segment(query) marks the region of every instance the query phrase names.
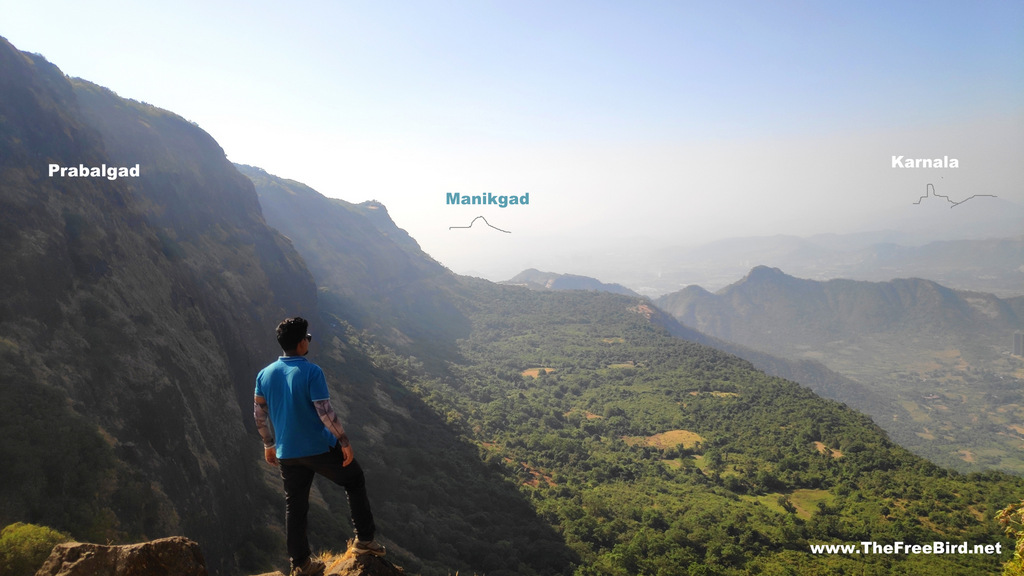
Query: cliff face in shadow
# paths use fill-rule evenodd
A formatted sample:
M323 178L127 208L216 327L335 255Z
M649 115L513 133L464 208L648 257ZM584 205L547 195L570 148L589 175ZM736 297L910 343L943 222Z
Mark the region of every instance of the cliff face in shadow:
M0 482L0 522L24 520L48 524L97 541L184 533L202 542L227 568L254 560L233 556L247 542L267 540L267 504L276 497L259 479L257 459L247 450L255 434L249 429L253 371L277 353L270 329L284 315L316 313L315 287L308 271L287 240L264 223L252 185L237 173L208 134L171 113L121 98L98 86L68 78L41 57L23 54L5 41L0 42L0 286L0 327L0 401L17 410L0 424L5 439L0 457L8 466ZM67 167L140 166L138 178L50 176L50 164Z
M461 289L458 277L422 251L416 241L394 223L383 205L372 201L356 204L326 197L302 183L277 177L255 167L238 165L238 169L254 182L267 221L292 240L317 280L324 306L357 328L370 330L392 347L425 360L450 356L455 351L454 341L469 334L469 321L456 305Z

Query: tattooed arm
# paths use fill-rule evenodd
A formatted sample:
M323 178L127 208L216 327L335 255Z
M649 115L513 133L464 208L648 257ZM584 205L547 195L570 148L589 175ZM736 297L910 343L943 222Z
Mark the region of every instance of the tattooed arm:
M269 416L269 410L265 398L258 396L254 396L254 418L259 432L263 440L265 451L265 458L267 462L273 465L277 465L276 450L276 444L274 434L270 431Z
M344 456L343 466L349 465L354 458L354 454L348 438L335 413L329 399L324 399L313 402L321 420L328 429L338 440Z
M329 399L319 400L314 402L318 414L321 420L328 429L339 441L342 447L349 446L349 440L334 411Z

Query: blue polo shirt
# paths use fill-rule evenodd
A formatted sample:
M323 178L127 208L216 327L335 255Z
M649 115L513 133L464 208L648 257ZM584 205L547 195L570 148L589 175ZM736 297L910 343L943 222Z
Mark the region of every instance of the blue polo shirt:
M259 372L256 379L255 395L266 400L276 440L276 453L278 458L297 458L321 454L330 450L338 441L321 421L313 402L330 398L325 377L320 367L300 356L283 356Z

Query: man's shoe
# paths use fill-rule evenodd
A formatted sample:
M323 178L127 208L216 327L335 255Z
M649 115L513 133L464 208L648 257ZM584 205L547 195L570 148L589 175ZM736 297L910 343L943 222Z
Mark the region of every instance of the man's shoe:
M384 556L386 553L386 548L375 540L369 541L357 541L353 547L354 553L358 555L369 554L376 556Z
M300 566L293 566L289 576L323 576L326 566L322 561L313 558L309 558L305 563Z

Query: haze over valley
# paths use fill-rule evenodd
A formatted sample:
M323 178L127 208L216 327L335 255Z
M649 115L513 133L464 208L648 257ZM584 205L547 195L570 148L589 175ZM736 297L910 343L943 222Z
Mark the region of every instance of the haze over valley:
M1024 489L1024 352L1024 242L1024 75L1021 7L1009 4L937 5L926 14L910 5L523 3L254 5L242 11L216 4L58 6L45 1L5 5L0 62L0 404L10 409L0 421L0 573L33 574L57 539L120 544L184 535L201 546L210 575L244 576L288 569L280 475L266 463L252 416L254 374L279 354L272 327L295 314L311 322L310 356L326 373L332 400L368 479L378 535L406 574L507 576L994 574L1023 567L1013 554ZM340 553L350 536L344 492L315 483L308 526L313 548ZM883 552L896 543L943 547L943 554Z

